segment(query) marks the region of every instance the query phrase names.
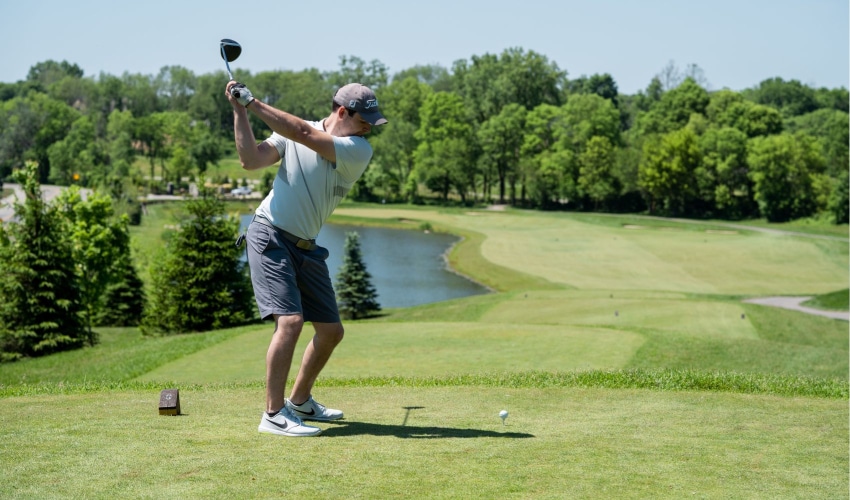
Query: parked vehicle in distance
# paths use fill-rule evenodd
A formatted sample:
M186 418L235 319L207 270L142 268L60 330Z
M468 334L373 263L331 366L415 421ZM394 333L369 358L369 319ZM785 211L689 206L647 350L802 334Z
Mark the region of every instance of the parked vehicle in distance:
M246 195L250 195L252 192L251 188L247 186L243 186L245 187L238 187L231 190L230 194L235 196Z

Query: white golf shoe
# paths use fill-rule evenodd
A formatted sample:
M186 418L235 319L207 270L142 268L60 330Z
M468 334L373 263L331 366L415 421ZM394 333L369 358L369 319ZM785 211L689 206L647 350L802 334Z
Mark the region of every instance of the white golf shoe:
M330 409L319 403L310 396L307 401L300 405L295 405L288 399L285 400L285 407L294 415L304 420L321 421L331 421L341 419L344 415L342 411L334 409Z
M321 433L321 429L316 427L304 425L299 417L292 414L286 406L275 415L271 417L264 411L258 430L260 432L292 437L300 437L315 436Z

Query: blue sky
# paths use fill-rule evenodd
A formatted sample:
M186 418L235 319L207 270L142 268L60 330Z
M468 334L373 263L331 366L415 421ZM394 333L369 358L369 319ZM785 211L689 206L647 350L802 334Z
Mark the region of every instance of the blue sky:
M200 75L225 68L218 54L218 40L229 37L242 43L243 55L231 65L255 72L270 70L338 69L340 55L356 56L366 61L380 60L392 73L416 65L437 64L450 68L454 61L516 47L542 54L573 78L596 73L611 73L622 94L632 94L644 88L671 60L681 69L692 63L702 68L710 90L751 88L768 77L794 79L816 87L849 87L850 53L848 0L714 0L706 3L689 0L466 0L415 2L384 0L360 2L332 0L298 1L175 0L115 1L1 0L0 5L0 32L6 45L0 59L0 82L9 83L24 79L31 65L48 59L77 63L87 75L135 73L156 75L163 66L180 65Z

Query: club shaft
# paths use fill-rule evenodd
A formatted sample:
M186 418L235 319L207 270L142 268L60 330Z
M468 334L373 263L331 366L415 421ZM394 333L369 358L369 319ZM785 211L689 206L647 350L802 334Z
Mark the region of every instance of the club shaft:
M227 59L224 48L224 45L220 45L220 48L222 59L224 59L226 66L229 79L229 80L233 80L233 78L229 64L229 62Z

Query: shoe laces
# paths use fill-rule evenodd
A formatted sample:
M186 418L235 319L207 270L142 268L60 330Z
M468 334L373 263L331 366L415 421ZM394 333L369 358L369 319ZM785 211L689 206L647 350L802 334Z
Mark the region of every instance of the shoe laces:
M284 412L284 416L288 419L293 421L298 425L302 425L302 420L289 409L285 407L281 409L281 412Z
M311 398L313 404L320 412L324 413L326 409L326 407L318 402L314 399Z

